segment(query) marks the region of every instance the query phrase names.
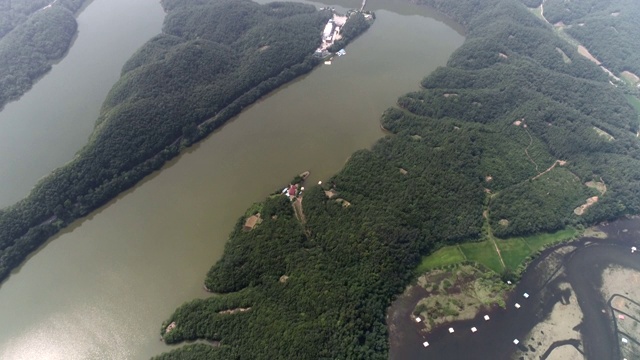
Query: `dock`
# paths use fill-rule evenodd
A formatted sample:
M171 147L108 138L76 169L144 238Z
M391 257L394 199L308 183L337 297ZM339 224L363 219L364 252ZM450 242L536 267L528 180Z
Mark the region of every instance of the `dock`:
M362 3L360 11L362 12L364 9L366 5L366 1L368 0L363 0Z

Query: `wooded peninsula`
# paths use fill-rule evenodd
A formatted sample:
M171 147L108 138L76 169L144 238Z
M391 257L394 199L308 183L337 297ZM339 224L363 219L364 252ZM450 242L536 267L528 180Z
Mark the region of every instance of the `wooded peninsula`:
M331 9L317 10L314 6L297 3L271 3L263 6L247 0L197 1L165 0L162 4L167 13L162 33L149 41L124 64L121 77L108 94L87 145L66 165L55 170L36 185L25 199L0 211L0 281L4 278L33 251L53 235L76 219L88 214L160 167L187 147L202 139L258 99L278 87L312 70L322 60L313 54L320 44L322 31L333 14ZM342 40L346 44L368 28L373 19L365 20L362 12L353 12L342 28Z
M15 100L27 92L40 77L50 70L51 66L65 55L77 31L77 24L74 14L82 7L86 0L13 0L9 1L0 1L0 110L9 102Z
M444 66L420 81L421 89L398 98L397 106L384 112L380 123L390 133L369 149L354 153L341 171L318 186L307 186L302 199L291 200L277 191L238 219L221 258L206 275L205 287L215 294L183 304L163 323L160 333L167 344L204 339L160 355L156 359L387 359L388 343L385 313L392 299L412 281L421 258L446 245L559 230L640 213L640 155L637 82L633 81L640 51L634 29L626 30L640 14L640 4L632 0L546 0L542 18L541 0L417 0L436 9L467 28L466 40ZM123 67L122 74L105 101L90 141L72 161L39 182L26 199L0 211L0 280L56 232L131 187L185 149L205 137L262 96L314 68L321 60L313 56L332 11L298 3L257 4L248 0L162 0L167 15L162 33L143 46ZM346 43L370 27L363 14L355 11L343 28ZM578 52L578 41L593 51L602 67ZM259 215L261 221L246 229L246 218Z

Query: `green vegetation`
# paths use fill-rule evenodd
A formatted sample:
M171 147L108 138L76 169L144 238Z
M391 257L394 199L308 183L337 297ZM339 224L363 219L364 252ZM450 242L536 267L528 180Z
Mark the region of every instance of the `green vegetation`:
M535 17L519 0L422 0L468 27L467 42L451 56L447 66L439 69L421 81L422 89L399 98L398 107L387 110L381 124L392 133L368 150L356 152L340 172L320 186L308 189L303 201L306 224L295 223L290 205L277 206L279 226L266 224L246 234L234 229L221 260L211 268L204 282L215 293L226 294L188 304L176 310L166 323L176 322L176 329L163 337L170 343L196 339L221 340L222 347L213 352L205 345L188 348L213 358L263 359L274 358L321 359L387 359L385 311L394 295L402 291L413 277L421 257L445 246L459 245L460 256L453 250L440 250L447 259L422 261L424 268L462 257L493 270L482 273L492 279L480 287L486 293L521 272L522 262L546 244L574 234L571 230L534 238L495 239L493 235L510 238L557 230L640 212L640 145L634 135L638 128L637 115L626 99L623 90L610 85L607 75L554 33L547 23ZM227 296L243 296L252 310L239 316L220 317L206 310ZM441 316L459 315L467 305L463 302L440 303ZM579 216L572 211L597 193L600 200ZM608 187L604 195L584 183L601 179ZM330 189L352 205L346 207L323 194ZM159 356L159 360L182 358L183 349ZM457 282L443 280L439 289L454 291ZM614 136L612 142L596 134L594 126ZM505 251L500 258L495 246Z
M9 102L16 99L28 91L41 75L49 71L53 63L63 57L69 47L77 29L77 25L74 14L86 0L64 0L58 1L48 9L40 10L54 1L46 0L16 0L7 2L0 2L0 110Z
M87 144L74 159L39 182L27 197L16 204L0 211L0 279L4 279L28 254L73 220L88 214L160 167L186 147L202 139L262 96L297 77L312 70L320 61L312 55L320 42L320 34L331 14L330 10L317 11L314 6L296 3L273 3L262 5L246 0L205 0L192 2L182 1L164 1L168 12L162 33L149 41L124 65L121 78L113 87L103 105L96 127ZM59 7L41 12L65 11Z
M566 32L588 48L590 52L614 73L618 74L626 70L640 75L640 29L637 25L638 14L640 13L640 2L632 0L583 0L579 1L547 0L544 5L545 15L548 21L554 24L561 22L565 25Z
M499 250L505 265L505 269L517 269L531 254L532 256L532 251L524 240L516 238L517 239L513 239L502 241L496 241Z
M438 325L456 320L468 320L474 318L480 309L494 305L505 306L504 296L510 288L496 273L467 264L458 264L453 266L448 266L434 270L418 278L417 285L426 289L429 295L418 302L413 314L423 320L426 332Z
M471 261L481 264L487 268L492 270L497 273L501 273L504 268L502 265L499 255L496 251L495 247L491 241L483 241L479 242L472 242L459 245L466 258Z
M422 256L448 245L459 245L463 256L507 276L520 259L535 249L525 239L499 240L492 236L511 237L552 231L640 212L640 146L635 135L638 128L637 115L620 89L611 86L605 73L581 56L517 0L421 0L468 27L467 42L450 57L449 63L421 81L422 89L404 96L382 116L382 125L392 133L369 149L356 152L340 172L320 186L309 187L302 202L306 223L299 223L289 202L283 195L266 199L260 212L264 221L250 232L242 231L244 217L237 222L222 257L207 274L204 284L217 295L183 304L165 323L176 327L162 334L167 344L199 339L220 341L219 348L199 343L161 355L157 359L386 359L388 350L385 311L393 297L411 281ZM284 3L261 5L246 1L164 1L168 13L163 34L150 41L124 67L122 77L107 98L91 141L75 160L40 183L27 199L0 213L0 274L5 274L49 236L74 219L84 215L155 170L184 147L200 139L267 92L311 69L317 61L311 57L329 14L305 5ZM598 191L583 184L593 180L607 183L607 192L580 217L572 210ZM443 309L443 315L459 312L464 303ZM609 141L594 131L595 126L616 139ZM490 284L498 284L495 272L486 271ZM540 246L555 237L545 237L531 242ZM452 289L456 283L448 280L441 288ZM233 314L223 312L239 308L251 309ZM501 261L494 244L505 250ZM325 196L328 189L337 193L336 199ZM460 243L487 238L485 242Z
M640 119L640 100L638 97L631 95L626 95L627 99L628 100L630 104L636 111L638 115L639 121Z
M453 246L446 246L432 253L431 255L423 257L416 270L416 274L423 274L433 269L449 265L461 263L461 262L465 261L465 254L462 253L458 244Z
M516 271L522 271L527 260L534 256L540 251L549 246L576 238L581 233L573 228L568 228L552 233L544 233L522 237L517 237L506 239L494 239L500 252L499 256L492 241L471 242L458 245L446 246L428 255L423 257L416 271L419 275L431 270L470 261L480 264L484 267L492 270L498 274L502 274L505 270ZM504 261L506 268L501 265L500 255Z

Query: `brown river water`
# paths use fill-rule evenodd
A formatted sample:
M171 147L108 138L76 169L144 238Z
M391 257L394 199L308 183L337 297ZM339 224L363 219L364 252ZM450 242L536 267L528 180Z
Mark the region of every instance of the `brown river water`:
M143 359L171 349L159 341L160 324L181 302L205 295L201 285L208 268L221 256L227 236L238 217L251 205L302 171L311 170L311 181L324 180L339 170L353 151L371 146L381 135L378 118L401 94L418 89L421 78L443 64L464 39L459 31L429 10L397 1L368 0L367 8L377 12L377 20L371 29L346 48L347 55L291 83L259 101L207 139L193 147L136 186L86 218L75 223L36 252L0 288L0 360L29 359ZM5 206L24 196L38 179L70 159L88 137L105 94L117 78L121 66L139 45L160 31L163 13L157 0L94 0L79 16L79 35L68 55L27 94L0 113L0 179L3 185L0 195L0 206ZM359 8L360 0L336 5Z

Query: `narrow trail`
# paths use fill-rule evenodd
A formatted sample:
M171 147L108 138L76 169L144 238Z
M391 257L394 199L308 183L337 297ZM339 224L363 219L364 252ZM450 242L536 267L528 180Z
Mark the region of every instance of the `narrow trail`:
M544 13L544 4L546 0L543 0L540 6L541 16L544 20L546 22L551 25L549 21L545 18Z
M302 202L302 197L298 197L292 204L295 214L296 217L300 222L303 226L306 222L306 218L303 211Z
M529 154L528 151L528 150L531 146L533 142L533 138L532 137L527 129L523 127L530 139L529 145L524 150L527 157L530 161L533 165L534 164L536 172L540 175L539 167L538 165Z
M502 265L503 269L507 269L499 248L498 247L493 234L489 219L489 215L490 200L486 208L483 212L483 216L486 222L487 226L487 234L489 239L492 243L498 255L501 265Z
M606 73L613 78L618 81L622 81L620 77L616 76L613 72L603 65L601 61L590 54L588 50L584 45L574 38L566 33L561 27L560 31L562 31L564 35L571 39L570 43L572 41L578 44L578 53L583 56L593 61ZM543 20L548 24L554 27L557 27L548 21L544 15L544 4L547 0L543 0L540 6L540 15ZM583 54L580 50L581 46L588 54ZM617 32L617 28L616 30L614 26L614 30Z
M549 167L549 168L542 172L532 178L531 179L531 180L535 180L554 169L557 166L555 165L559 165L562 166L566 164L566 161L562 160L556 160L553 164L553 165ZM575 173L574 176L576 176Z

